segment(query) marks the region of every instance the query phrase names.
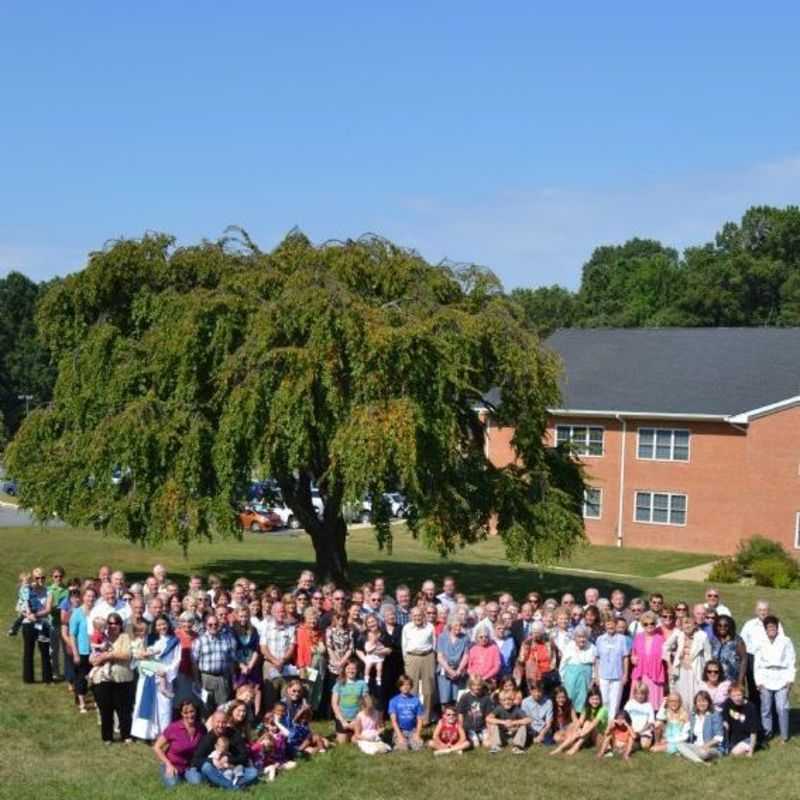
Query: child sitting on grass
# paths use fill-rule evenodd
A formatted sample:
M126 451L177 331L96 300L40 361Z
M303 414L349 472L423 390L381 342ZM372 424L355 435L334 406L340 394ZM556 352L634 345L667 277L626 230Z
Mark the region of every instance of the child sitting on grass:
M665 752L669 754L675 754L679 751L678 745L687 741L689 734L689 716L683 705L680 693L672 692L667 697L657 715L656 729L657 741L651 749L655 752Z
M383 754L391 751L391 747L381 739L382 722L379 714L374 707L374 701L368 693L361 697L360 704L360 709L355 719L355 733L354 740L361 751L369 755Z
M522 754L527 741L527 729L531 722L530 718L526 716L521 707L514 704L514 694L508 690L500 694L499 703L487 717L486 721L489 733L490 753L499 753L502 747L511 744L511 752L515 754Z
M627 712L619 711L616 715L611 726L606 731L598 748L597 757L621 755L625 760L629 760L635 741L635 735L631 725L631 719Z
M580 715L574 728L549 755L555 755L565 751L567 755L574 755L583 747L596 745L606 730L608 723L608 710L603 705L600 690L596 687L592 687L587 695L586 706L584 710Z
M458 717L455 707L447 704L443 709L441 718L435 727L432 739L427 743L433 751L435 756L445 755L455 753L462 755L465 750L470 748L471 744Z
M424 707L418 697L412 691L414 685L408 676L402 675L397 684L399 693L392 698L388 708L394 735L395 749L401 751L410 750L419 751L424 747L421 736L424 714Z

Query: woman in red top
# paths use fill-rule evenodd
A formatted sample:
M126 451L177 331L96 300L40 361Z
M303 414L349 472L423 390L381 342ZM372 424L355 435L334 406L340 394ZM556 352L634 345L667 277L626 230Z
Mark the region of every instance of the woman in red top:
M296 652L295 663L298 669L306 691L306 696L313 710L317 710L321 702L326 665L324 660L325 646L322 633L319 627L319 614L315 608L307 608L304 613L304 621L296 628Z
M541 622L534 622L530 638L523 643L515 670L515 677L520 684L524 678L529 686L536 682L541 681L549 692L560 682L557 670L557 651L552 642L546 639L545 628Z

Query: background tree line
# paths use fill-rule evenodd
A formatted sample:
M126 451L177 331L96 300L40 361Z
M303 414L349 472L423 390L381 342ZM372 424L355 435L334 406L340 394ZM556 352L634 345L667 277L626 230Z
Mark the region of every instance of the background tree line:
M711 242L687 249L682 253L655 240L634 238L620 245L599 245L583 267L579 288L574 291L559 285L515 289L509 294L519 307L522 322L544 336L560 327L773 326L800 326L800 207L790 206L784 209L763 206L750 208L739 223L726 223ZM25 402L18 396L32 394L34 406L50 401L56 374L47 351L38 338L34 321L37 304L51 283L37 284L16 271L0 279L0 446L15 433L25 413Z

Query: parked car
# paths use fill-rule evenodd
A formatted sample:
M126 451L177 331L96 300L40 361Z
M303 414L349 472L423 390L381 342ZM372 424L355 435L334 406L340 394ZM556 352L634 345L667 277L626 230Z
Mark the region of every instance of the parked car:
M17 495L17 482L13 479L8 479L0 483L0 490L6 494L13 497Z
M398 492L391 492L389 493L385 493L383 496L389 505L390 513L393 518L403 518L407 516L408 508L405 496Z
M275 512L268 509L262 510L258 510L252 506L245 506L239 514L239 523L242 528L248 529L254 532L268 532L284 527L281 518Z

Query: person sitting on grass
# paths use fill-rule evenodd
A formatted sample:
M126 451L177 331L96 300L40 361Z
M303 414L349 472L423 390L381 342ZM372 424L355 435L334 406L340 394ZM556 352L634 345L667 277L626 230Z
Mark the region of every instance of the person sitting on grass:
M707 763L720 755L720 749L724 740L724 731L720 714L715 711L710 695L701 689L695 696L694 707L690 719L688 740L678 744L678 753L689 760L698 763Z
M417 751L423 748L421 734L424 717L424 706L416 695L412 692L413 686L411 679L404 675L399 678L397 685L399 693L392 698L389 704L389 713L394 736L395 749L400 751L411 750Z
M568 755L575 755L581 748L596 746L608 726L608 709L603 706L602 694L597 687L592 687L587 696L586 705L571 733L565 736L562 741L549 755L555 755L564 752Z
M624 709L630 717L635 739L635 744L645 750L650 750L655 738L655 712L649 700L649 687L644 681L640 680L633 683L632 696L625 705Z
M499 698L499 703L487 717L486 721L489 733L490 753L499 753L503 746L511 745L511 752L515 754L523 754L527 739L527 730L531 722L531 718L527 716L520 706L514 704L514 696L512 692L504 691Z
M454 705L446 705L442 711L442 716L435 728L432 738L428 743L429 747L434 751L434 755L438 756L456 753L460 755L471 746L455 709Z
M530 718L530 733L532 738L531 743L536 744L553 745L552 733L553 727L553 701L545 695L543 681L535 681L529 686L530 695L523 700L521 708L526 717Z
M743 688L738 684L731 687L729 697L722 708L722 719L724 728L727 734L728 752L733 756L739 757L743 756L753 757L756 747L758 729L758 716L754 704L745 700Z
M655 752L665 752L669 754L677 753L679 744L688 740L689 732L689 723L688 714L683 704L681 694L675 691L668 695L656 717L656 742L651 749Z
M578 716L564 687L557 687L553 695L553 722L552 733L553 743L557 745L561 744L565 738L572 734L578 721Z
M477 749L482 745L488 748L489 742L486 720L494 705L487 693L486 683L478 676L474 675L469 678L467 692L461 695L457 703L456 708L461 724L464 729L471 746Z
M339 743L348 743L355 733L354 721L358 713L362 696L368 693L367 683L357 678L358 670L358 661L354 658L350 658L341 669L336 683L333 688L331 702L332 711L334 716L336 736Z
M353 738L360 750L366 754L371 755L384 754L391 751L391 747L380 738L383 726L381 715L375 708L374 701L370 694L364 694L360 702L360 710L355 719L355 734Z
M635 735L631 723L631 719L628 713L624 711L618 711L613 721L604 734L598 748L597 757L621 755L624 760L629 760L635 741Z

